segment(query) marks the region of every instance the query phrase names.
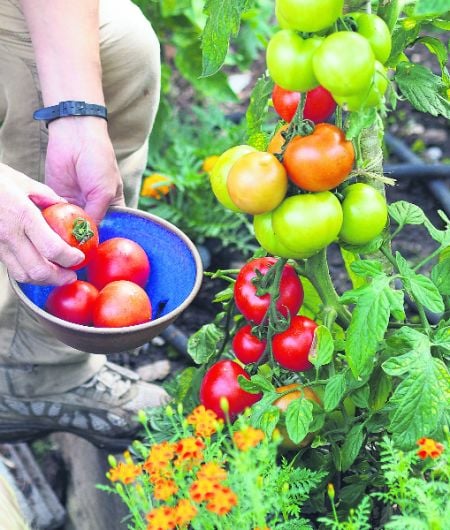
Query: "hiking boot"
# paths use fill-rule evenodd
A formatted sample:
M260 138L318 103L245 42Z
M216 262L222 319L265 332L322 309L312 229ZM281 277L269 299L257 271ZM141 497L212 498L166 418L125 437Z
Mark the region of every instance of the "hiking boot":
M127 448L137 436L141 426L135 417L139 410L163 405L171 399L162 387L144 382L133 372L108 361L92 378L85 383L63 394L45 395L32 398L18 397L0 394L0 442L19 442L28 441L58 431L71 432L88 440L99 447L120 451Z

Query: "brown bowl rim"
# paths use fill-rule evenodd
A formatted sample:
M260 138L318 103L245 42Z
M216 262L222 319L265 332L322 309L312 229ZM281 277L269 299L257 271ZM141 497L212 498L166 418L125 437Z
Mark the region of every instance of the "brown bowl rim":
M59 318L44 310L38 306L27 297L20 288L17 281L8 274L10 282L14 291L21 301L36 314L40 316L45 320L74 331L79 331L86 334L99 335L103 335L126 334L159 326L168 321L172 321L190 305L200 289L203 277L203 266L199 252L192 241L183 231L173 224L166 220L153 214L138 209L127 207L110 207L107 212L119 212L135 214L138 212L138 216L147 218L169 229L179 237L188 247L194 259L196 270L196 276L194 284L189 294L181 304L165 315L156 319L140 324L122 327L101 327L87 326L70 322Z

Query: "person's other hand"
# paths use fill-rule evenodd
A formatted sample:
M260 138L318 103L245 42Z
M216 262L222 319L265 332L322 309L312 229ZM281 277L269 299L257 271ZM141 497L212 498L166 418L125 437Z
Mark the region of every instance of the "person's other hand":
M66 268L77 264L84 260L84 255L80 250L73 248L62 239L57 233L52 230L39 210L64 200L47 186L34 180L4 164L0 164L0 243L0 259L4 264L13 278L18 281L46 285L62 285L76 280L76 273Z
M46 184L62 197L81 207L99 223L104 216L109 206L121 206L125 204L123 194L123 186L112 144L107 131L107 123L104 119L96 117L69 117L56 120L49 124L49 140L46 161Z

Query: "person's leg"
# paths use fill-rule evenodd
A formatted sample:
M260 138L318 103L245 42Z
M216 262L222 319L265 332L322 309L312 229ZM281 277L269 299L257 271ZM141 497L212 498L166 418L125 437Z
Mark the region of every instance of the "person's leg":
M66 346L50 336L19 306L10 289L5 271L0 266L0 395L22 397L22 402L0 400L0 423L6 425L7 411L23 409L24 419L31 414L42 416L38 420L43 425L42 414L56 411L48 394L61 394L74 388L75 396L64 420L68 431L96 426L102 434L102 419L89 417L89 425L83 427L84 421L77 412L77 407L88 407L88 401L102 389L108 394L107 402L115 394L116 402L103 405L116 411L108 422L115 422L119 430L131 422L121 411L137 410L135 406L153 406L166 397L165 393L157 387L137 382L132 373L105 363L105 356L84 353ZM101 2L101 53L105 96L109 114L110 133L124 180L127 203L136 207L140 184L147 158L148 139L158 103L160 66L158 41L149 24L131 0L105 0ZM4 95L5 109L3 122L0 131L0 160L34 178L44 180L44 164L47 141L47 130L43 124L32 120L32 112L42 104L38 78L30 38L17 0L0 0L0 91ZM41 395L41 404L33 411L30 403Z

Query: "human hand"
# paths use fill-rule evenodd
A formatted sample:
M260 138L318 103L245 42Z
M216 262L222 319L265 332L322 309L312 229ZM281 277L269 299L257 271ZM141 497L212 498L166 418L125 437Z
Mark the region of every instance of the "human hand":
M81 207L99 224L109 206L121 206L125 204L123 194L123 186L112 144L107 131L107 122L101 118L95 117L69 117L56 120L49 124L49 140L46 161L46 184L62 197Z
M2 191L0 195L0 260L4 263L10 274L16 281L47 285L62 285L76 280L76 273L65 268L78 264L84 259L84 254L77 249L73 248L51 229L42 215L40 209L64 201L52 189L3 164L0 164L0 187Z

